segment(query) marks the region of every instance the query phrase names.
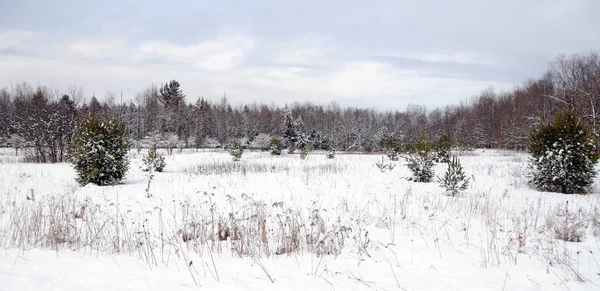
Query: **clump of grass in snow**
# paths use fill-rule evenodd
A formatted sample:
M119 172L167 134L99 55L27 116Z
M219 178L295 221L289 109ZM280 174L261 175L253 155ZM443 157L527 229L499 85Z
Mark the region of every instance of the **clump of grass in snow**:
M213 162L200 164L188 167L183 169L182 172L200 175L211 175L234 174L243 173L241 174L252 173L287 173L290 171L290 167L286 164L273 164L239 161L241 162L223 161L215 161Z
M303 172L308 172L320 174L340 173L347 170L347 165L338 163L308 164L303 164L296 168L290 164L284 163L272 163L250 162L241 161L237 162L227 161L215 161L213 162L200 164L183 168L181 172L202 175L212 175L235 174L244 174L276 173L289 174L296 169Z
M361 229L360 222L342 221L317 208L303 209L282 202L270 203L256 199L244 194L239 197L229 196L226 203L213 201L211 193L201 193L200 204L195 204L188 201L179 201L172 219L164 215L162 207L157 206L141 213L119 208L118 204L110 201L99 203L78 200L75 192L58 197L45 196L15 204L2 203L2 225L0 239L1 246L7 248L15 247L25 249L38 247L56 249L87 249L111 253L120 252L135 254L153 264L157 263L156 252L173 252L172 247L182 243L190 245L198 251L205 247L220 253L229 250L241 257L269 256L308 252L318 255L339 255L349 240L353 229Z

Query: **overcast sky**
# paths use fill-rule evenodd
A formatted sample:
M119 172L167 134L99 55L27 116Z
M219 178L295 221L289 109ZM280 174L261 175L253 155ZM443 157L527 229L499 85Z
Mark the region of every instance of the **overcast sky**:
M0 0L0 87L25 81L62 88L75 84L83 87L87 95L105 96L107 91L122 92L127 99L153 83L158 85L172 79L178 80L191 103L201 96L216 100L225 93L232 103L249 102L282 104L295 101L310 101L323 104L333 101L346 106L385 108L402 108L409 103L424 105L430 108L455 103L491 86L498 90L509 89L527 79L542 76L549 62L562 53L581 53L600 48L600 0L570 0L492 1L470 0L440 1L328 1L324 0L280 1L181 1L111 0L97 1L75 0Z

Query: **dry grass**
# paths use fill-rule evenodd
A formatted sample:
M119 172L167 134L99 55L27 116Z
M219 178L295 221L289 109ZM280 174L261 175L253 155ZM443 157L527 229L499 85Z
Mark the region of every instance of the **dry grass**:
M243 160L238 162L228 161L214 161L186 167L180 170L181 172L199 175L231 175L240 174L244 176L249 173L255 174L268 173L289 174L293 169L290 165L282 163L271 163L256 161L245 161ZM335 163L321 164L312 164L308 163L301 166L301 171L307 173L307 172L321 174L340 173L346 171L347 165Z
M229 197L227 205L218 205L211 199L212 193L203 193L202 203L198 205L180 202L174 219L168 218L160 207L140 213L119 210L116 204L94 204L78 201L73 193L60 196L44 196L34 200L28 200L22 203L16 203L10 199L2 201L0 212L5 220L0 231L0 245L5 248L14 248L29 249L38 247L53 249L81 249L113 253L146 254L153 253L158 249L162 252L181 243L185 243L198 251L207 246L219 253L228 250L242 257L266 256L310 252L320 255L335 255L340 254L353 228L349 225L324 220L321 216L321 211L317 209L302 210L279 203L268 204L244 195L238 198Z
M478 189L460 197L449 197L423 189L413 190L413 186L386 189L384 193L358 193L364 196L360 203L341 197L330 199L324 207L319 200L293 204L287 201L273 201L246 194L227 195L226 199L214 199L219 189L187 195L180 199L168 199L156 192L151 209L128 208L109 199L83 200L74 193L44 195L31 200L17 199L18 193L0 193L0 247L26 249L37 248L82 250L88 252L123 253L138 257L151 265L170 262L175 257L186 260L190 253L195 253L212 265L214 277L219 277L211 254L228 254L258 260L262 257L303 254L318 256L337 256L346 251L365 258L395 242L401 232L423 242L442 256L449 250L461 254L474 250L479 256L478 265L486 268L506 265L517 265L522 255L539 257L550 266L565 265L577 278L577 250L570 244L600 236L599 204L588 207L560 205L545 196L524 200L514 200L521 194L513 188L524 183L522 171L516 167L499 167L487 164L473 164L471 172L496 177L512 185L493 185L505 188L504 195ZM247 159L239 162L225 161L212 161L184 168L179 172L200 175L244 175L248 173L273 173L285 175L311 173L323 175L348 171L347 164L335 162L315 163L294 160L294 164L277 161ZM371 234L378 231L386 233L375 240ZM372 171L380 171L369 163Z

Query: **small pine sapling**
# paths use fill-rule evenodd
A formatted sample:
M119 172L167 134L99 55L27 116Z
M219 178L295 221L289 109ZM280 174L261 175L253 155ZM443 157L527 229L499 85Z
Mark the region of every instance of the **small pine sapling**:
M281 155L281 154L283 147L280 139L276 138L272 138L269 143L269 149L271 154L274 155Z
M288 148L288 154L293 154L296 150L296 145L293 141L292 144L291 142Z
M241 158L244 150L239 141L238 140L234 140L232 147L229 150L229 152L233 159L233 161L239 161Z
M406 158L407 162L407 166L414 176L407 179L410 181L427 183L431 182L434 176L434 172L433 168L434 164L434 159L431 153L431 149L428 143L423 140L419 140L415 145L415 149L410 153L408 158Z
M155 143L150 149L148 153L143 158L143 165L142 170L146 172L155 172L153 171L159 172L163 172L164 169L166 165L164 156L158 153L157 150Z
M301 148L300 151L300 158L304 160L307 159L309 152L312 151L313 146L312 143L308 143L308 144Z
M333 150L329 150L326 155L327 158L330 159L334 159L335 157L335 150L331 149Z
M434 145L435 155L435 162L440 163L449 163L450 161L450 154L451 144L450 139L446 136L442 136L436 141Z
M443 177L443 178L438 177L438 182L440 183L440 187L445 189L448 194L455 196L461 191L467 189L469 184L470 180L465 174L462 166L459 159L457 157L453 157L448 163L448 167Z
M400 144L398 140L394 137L390 137L385 141L384 150L385 153L391 161L395 161L399 160Z

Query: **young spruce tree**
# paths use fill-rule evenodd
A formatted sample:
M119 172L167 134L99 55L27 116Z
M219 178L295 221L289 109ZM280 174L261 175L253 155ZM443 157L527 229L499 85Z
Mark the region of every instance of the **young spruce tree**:
M470 179L465 175L464 171L459 159L457 157L453 157L448 163L447 162L448 166L447 170L442 178L438 177L438 182L440 183L440 187L444 188L448 194L455 196L461 191L466 189L468 187Z
M275 137L271 139L269 143L269 149L272 155L281 155L283 145L282 147L282 145L281 140Z
M312 143L309 143L300 148L300 158L304 160L307 159L309 153L313 150L313 146Z
M435 159L437 163L451 163L450 156L451 143L449 137L445 135L441 137L434 143Z
M431 152L431 148L429 144L426 140L419 140L415 145L415 147L406 159L408 168L412 172L413 176L408 179L410 181L427 183L432 181L434 174L433 165L434 167L434 158Z
M596 173L594 167L598 159L597 142L593 136L590 128L576 113L571 107L557 112L553 121L548 123L544 123L531 129L529 151L532 156L529 163L530 173L529 184L543 191L559 192L569 194L576 193L585 193L587 189L592 183Z
M390 137L385 140L383 149L385 153L391 161L397 161L399 158L399 154L401 151L401 146L400 142L397 138L393 137Z
M100 185L109 185L119 183L124 177L129 167L129 161L127 154L131 146L131 142L127 136L125 127L116 117L108 117L105 119L99 119L90 113L86 118L77 124L76 129L69 152L69 160L73 165L77 173L77 180L81 185L85 185L89 183Z
M157 149L155 144L153 144L150 149L148 153L143 158L143 165L142 170L146 172L163 172L164 169L166 165L164 156L158 153Z
M231 148L229 150L230 155L232 156L233 161L239 161L241 158L244 150L242 146L238 140L234 140L234 141Z

